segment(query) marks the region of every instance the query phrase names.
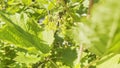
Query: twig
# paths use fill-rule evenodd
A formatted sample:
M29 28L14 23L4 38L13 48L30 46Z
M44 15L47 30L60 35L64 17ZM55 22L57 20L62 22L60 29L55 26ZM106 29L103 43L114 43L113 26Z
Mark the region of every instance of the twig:
M90 17L92 6L93 6L94 0L89 0L89 4L88 11L88 19Z
M81 43L79 48L78 51L78 58L77 63L79 63L81 59L83 51L83 44Z

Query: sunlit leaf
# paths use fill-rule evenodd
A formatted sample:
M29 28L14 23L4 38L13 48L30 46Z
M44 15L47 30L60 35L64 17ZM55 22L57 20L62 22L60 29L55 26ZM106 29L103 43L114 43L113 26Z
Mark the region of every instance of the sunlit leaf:
M32 0L22 0L22 3L28 6L32 3Z
M119 68L120 66L120 62L119 64L120 58L120 54L118 54L110 58L108 57L110 56L107 56L103 57L103 61L105 58L109 58L109 59L102 63L99 63L97 66L97 68Z
M25 31L19 26L14 23L9 19L1 13L1 17L4 18L5 22L7 23L6 27L1 29L0 32L0 39L8 41L14 44L18 45L22 47L22 46L27 47L34 47L38 49L40 49L40 51L45 52L45 53L49 51L49 46L42 41L41 39L36 36L29 33Z
M18 55L14 60L21 63L29 64L38 62L40 59L41 58L36 57L38 56L26 54L22 52L18 52L17 55ZM24 62L24 60L25 60L25 61Z

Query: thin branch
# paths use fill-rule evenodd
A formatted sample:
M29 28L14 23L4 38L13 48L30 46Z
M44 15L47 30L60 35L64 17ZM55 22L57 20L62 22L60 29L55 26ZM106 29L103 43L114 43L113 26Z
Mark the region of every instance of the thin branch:
M81 43L79 48L78 51L78 58L77 63L79 63L81 59L83 51L83 44Z
M88 11L88 17L90 17L91 11L94 1L95 0L89 0L89 4Z

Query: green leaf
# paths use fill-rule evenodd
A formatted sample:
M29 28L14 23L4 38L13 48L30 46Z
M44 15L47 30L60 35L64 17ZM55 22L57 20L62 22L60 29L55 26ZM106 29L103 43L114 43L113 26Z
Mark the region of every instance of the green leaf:
M54 8L56 6L51 3L49 3L48 8L48 10L50 10Z
M77 23L77 25L68 30L66 30L66 35L70 37L76 44L76 45L80 45L81 43L86 44L90 44L89 38L86 36L89 35L87 32L91 33L91 30L88 28L90 27L88 27L82 23Z
M63 62L67 65L71 67L75 64L73 63L77 58L77 54L76 50L69 47L64 49L63 49L61 54L62 58L61 56L62 63Z
M30 33L26 31L22 28L14 23L1 12L0 15L1 13L1 18L6 22L6 26L5 27L0 29L0 38L1 40L5 40L9 42L14 44L19 45L19 46L27 49L29 47L34 47L44 53L50 52L49 51L50 49L48 45L41 40L38 36L31 34Z
M98 63L97 68L119 68L120 66L120 62L119 64L120 58L120 54L116 54L118 55L115 55L107 60L104 61L106 62ZM109 57L110 56L106 56L101 59L104 60L104 59Z
M48 9L49 1L47 0L35 0L39 3L40 7Z
M120 2L119 4L118 0L113 0L115 1L111 0L103 0L105 1L100 1L99 4L94 7L92 12L91 19L91 25L89 25L92 29L93 30L94 30L95 35L91 36L94 38L97 38L97 40L91 40L92 44L91 51L97 54L98 55L104 56L103 55L111 52L108 51L110 50L108 49L112 49L111 53L112 52L114 52L118 51L117 54L119 51L118 43L115 43L114 40L115 40L114 37L118 34L117 31L118 30L119 30L118 26L120 25L120 12L119 14L120 10L117 8L120 8ZM114 41L114 46L113 44Z
M84 0L82 4L83 4L84 7L88 8L89 6L89 0Z
M20 63L30 64L38 62L40 59L40 58L35 55L26 54L22 52L18 52L17 55L19 56L15 57L15 59L14 60Z
M46 42L46 44L51 45L53 43L54 39L54 32L51 30L45 30L41 32L39 36L42 40Z
M28 6L32 3L32 0L22 0L22 3Z

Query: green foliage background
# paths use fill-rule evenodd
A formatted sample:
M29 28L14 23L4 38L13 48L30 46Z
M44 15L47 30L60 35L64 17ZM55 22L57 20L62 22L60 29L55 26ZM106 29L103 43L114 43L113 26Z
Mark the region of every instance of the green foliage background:
M119 62L120 60L120 45L120 9L120 5L119 0L94 0L90 15L88 15L90 0L0 0L0 68L119 68L120 66Z

